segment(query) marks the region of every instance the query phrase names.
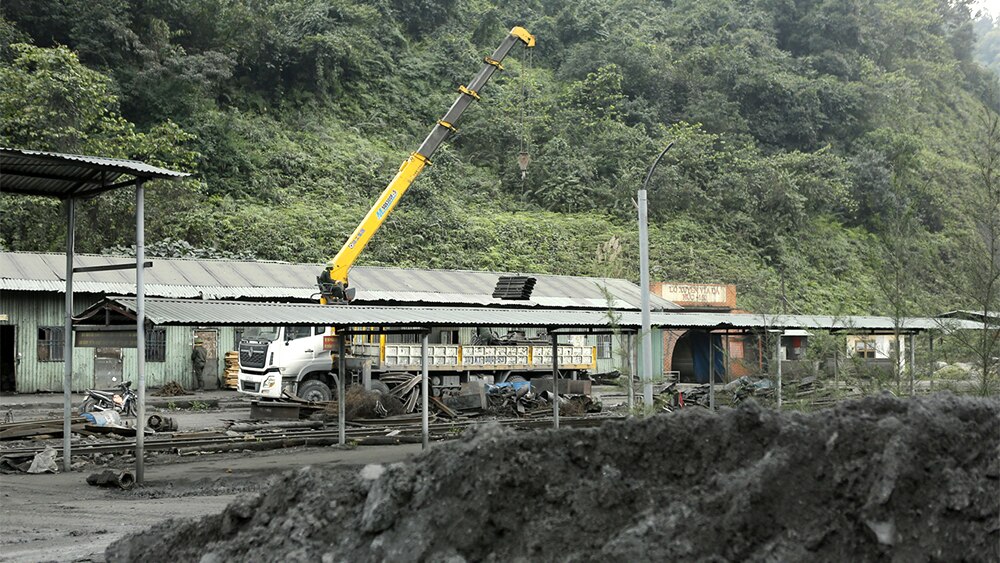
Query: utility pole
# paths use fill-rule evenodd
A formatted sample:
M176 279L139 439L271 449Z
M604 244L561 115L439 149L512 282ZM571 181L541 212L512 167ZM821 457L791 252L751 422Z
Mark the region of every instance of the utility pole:
M653 406L652 375L652 343L650 311L650 292L647 215L647 185L655 169L664 155L673 146L672 142L666 146L653 163L638 193L638 211L640 247L640 278L641 300L641 320L642 328L641 343L643 364L642 371L644 404L647 409L651 410Z

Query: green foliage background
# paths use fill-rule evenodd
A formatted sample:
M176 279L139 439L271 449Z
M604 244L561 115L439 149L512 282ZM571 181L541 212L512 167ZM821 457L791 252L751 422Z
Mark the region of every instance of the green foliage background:
M517 49L460 124L461 132L438 154L360 259L365 264L623 276L637 281L638 245L632 199L652 159L668 141L676 142L650 183L651 261L654 280L736 283L746 308L774 307L782 286L791 311L832 314L891 312L880 284L884 252L906 221L905 266L917 273L910 313L934 312L964 305L946 275L957 259L975 176L969 155L978 146L974 114L998 109L997 25L972 13L966 0L520 0L506 3L487 0L184 0L7 0L0 5L0 145L132 158L196 173L192 181L155 184L147 197L147 239L158 253L321 262L335 253L407 154L412 151L511 26L523 25L539 37L530 55ZM58 202L1 197L0 244L11 250L59 251L64 243ZM132 244L130 193L90 201L82 210L80 251L117 251ZM516 156L525 146L533 159L522 180ZM620 251L600 252L612 242Z

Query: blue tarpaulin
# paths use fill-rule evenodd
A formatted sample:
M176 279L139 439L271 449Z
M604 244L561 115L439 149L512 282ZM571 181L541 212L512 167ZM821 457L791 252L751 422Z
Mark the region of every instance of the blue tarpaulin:
M725 374L724 354L722 352L722 336L693 331L688 334L691 345L695 379L696 383L709 383L709 369L710 343L715 346L715 382L723 382Z
M530 389L530 381L516 381L512 382L504 382L493 384L489 384L485 385L486 394L491 394L499 392L502 388L511 388L516 391L522 387L526 386Z

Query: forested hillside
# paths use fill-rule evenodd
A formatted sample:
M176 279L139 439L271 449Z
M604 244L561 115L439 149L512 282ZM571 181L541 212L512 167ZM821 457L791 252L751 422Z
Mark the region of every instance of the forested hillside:
M999 260L983 229L995 225L1000 136L997 126L998 75L976 60L994 22L976 18L965 0L534 0L503 2L488 0L146 0L4 0L0 9L0 145L132 158L196 173L194 181L156 184L147 193L147 241L158 253L322 262L334 254L393 174L513 25L523 25L539 38L530 54L516 48L476 104L361 257L366 264L623 276L637 281L638 245L633 199L652 160L668 141L676 142L650 182L652 278L661 280L736 283L746 307L814 313L922 313L975 304L970 296L985 258ZM11 250L60 251L64 232L58 202L1 197L0 244ZM123 193L84 206L80 251L118 251L132 243L132 195ZM516 157L525 148L532 158L523 180Z

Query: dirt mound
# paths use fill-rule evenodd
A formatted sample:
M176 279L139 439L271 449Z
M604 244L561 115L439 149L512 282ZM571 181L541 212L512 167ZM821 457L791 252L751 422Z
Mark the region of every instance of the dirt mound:
M411 463L366 467L355 475L308 468L286 474L269 491L237 500L223 514L192 521L171 521L108 547L108 561L154 560L169 552L171 559L210 562L256 560L293 561L444 561L571 560L575 561L728 560L998 560L1000 548L1000 402L945 395L926 399L869 398L811 414L779 414L751 403L713 416L702 409L608 424L600 428L523 433L489 425L424 454Z

